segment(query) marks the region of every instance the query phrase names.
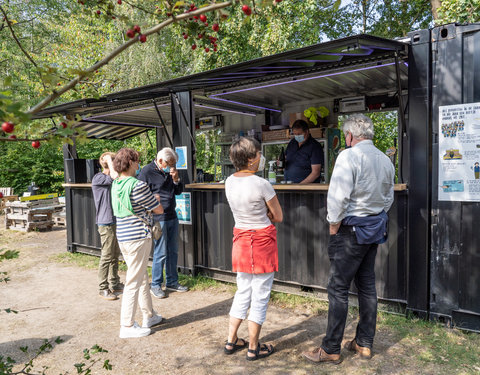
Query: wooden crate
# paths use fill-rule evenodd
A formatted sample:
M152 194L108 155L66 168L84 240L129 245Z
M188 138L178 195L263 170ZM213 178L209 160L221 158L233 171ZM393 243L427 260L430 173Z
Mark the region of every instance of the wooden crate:
M272 141L283 140L287 141L290 140L290 129L280 129L282 130L277 130L262 132L262 141L266 142L267 141Z
M66 227L66 218L65 216L55 215L53 217L54 225L59 226L61 226Z
M18 196L16 195L10 195L8 196L4 196L4 197L0 199L0 213L3 211L6 206L6 203L18 200Z
M7 203L7 207L17 207L32 208L47 207L58 206L59 202L57 197L53 198L47 199L34 200L22 201Z
M10 229L22 231L41 230L51 230L54 224L52 217L54 211L53 208L44 207L34 208L24 207L22 202L8 202L6 207L5 224L6 229Z

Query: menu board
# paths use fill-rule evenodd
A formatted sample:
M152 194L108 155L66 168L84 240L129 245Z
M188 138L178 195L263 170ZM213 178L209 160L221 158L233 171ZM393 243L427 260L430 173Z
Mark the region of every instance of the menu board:
M438 201L480 201L480 103L471 103L439 107L439 146Z

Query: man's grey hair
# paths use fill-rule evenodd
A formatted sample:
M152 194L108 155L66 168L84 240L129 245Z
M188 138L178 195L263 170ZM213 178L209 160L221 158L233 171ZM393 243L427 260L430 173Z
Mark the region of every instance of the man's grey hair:
M177 162L178 160L178 154L171 148L165 147L158 152L156 160L162 159L164 161L168 163L173 161Z
M351 114L343 124L342 129L345 135L349 132L356 138L373 139L374 135L374 128L373 121L368 117L362 114Z

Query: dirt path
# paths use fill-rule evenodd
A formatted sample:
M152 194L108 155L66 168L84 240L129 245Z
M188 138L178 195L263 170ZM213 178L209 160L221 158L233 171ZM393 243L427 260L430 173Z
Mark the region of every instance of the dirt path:
M324 374L418 374L418 368L409 362L405 347L393 334L383 331L378 332L374 347L375 357L369 361L362 361L344 351L344 362L339 365L314 365L306 362L300 357L300 353L318 343L325 331L326 317L311 314L307 311L296 311L270 306L262 333L262 340L275 343L277 352L268 359L250 363L245 360L245 351L229 356L223 355L222 346L226 338L228 314L233 294L229 287L182 293L173 293L163 300L154 299L154 308L165 317L165 322L155 328L153 334L145 338L124 340L118 338L120 307L120 301L106 301L97 296L97 271L58 263L51 259L53 255L64 252L66 248L66 231L58 229L48 233L21 233L0 229L0 247L20 251L20 258L0 263L0 270L8 272L11 280L8 284L0 284L0 307L18 309L18 314L0 313L0 355L11 356L20 364L28 358L17 348L27 345L31 348L37 348L44 338L62 337L64 341L36 360L37 369L44 365L49 367L47 374L76 373L72 364L83 361L82 350L97 344L110 351L105 356L113 365L113 371L107 372L97 366L92 373L102 374ZM355 322L349 322L346 331L346 338L352 337ZM438 368L423 368L421 373L438 373ZM241 337L247 337L246 327L242 324Z

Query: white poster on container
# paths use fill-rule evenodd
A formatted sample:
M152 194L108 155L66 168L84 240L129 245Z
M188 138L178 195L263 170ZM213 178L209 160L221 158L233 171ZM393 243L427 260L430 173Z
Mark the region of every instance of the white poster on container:
M480 103L471 103L439 107L439 175L438 200L443 201L480 201Z

